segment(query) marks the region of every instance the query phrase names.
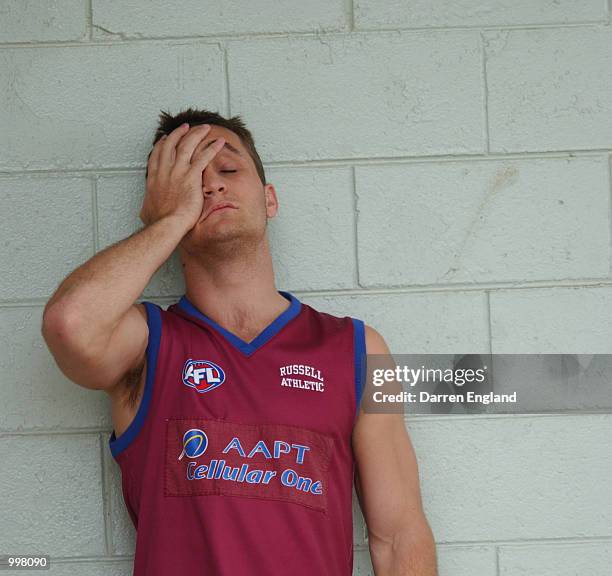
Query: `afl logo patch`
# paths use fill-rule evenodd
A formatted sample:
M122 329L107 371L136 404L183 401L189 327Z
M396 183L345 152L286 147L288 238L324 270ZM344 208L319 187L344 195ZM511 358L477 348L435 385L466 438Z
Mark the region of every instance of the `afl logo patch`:
M203 430L194 428L194 429L187 430L183 436L183 449L177 460L180 460L185 456L188 458L196 458L204 454L208 446L208 438Z
M183 383L187 386L194 388L197 392L202 393L211 391L221 385L225 380L225 374L223 370L219 365L207 360L196 360L188 359L184 366L182 376Z

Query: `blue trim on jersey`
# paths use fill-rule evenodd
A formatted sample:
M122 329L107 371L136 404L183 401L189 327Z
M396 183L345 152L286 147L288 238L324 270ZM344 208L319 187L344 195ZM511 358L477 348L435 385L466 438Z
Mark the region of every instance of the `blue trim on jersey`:
M356 410L356 417L358 414L365 381L366 361L365 325L361 319L352 318L354 329L354 344L355 388Z
M115 457L129 446L136 437L144 423L152 396L153 385L161 334L161 316L159 307L153 303L144 301L147 314L147 321L149 330L148 341L146 351L146 377L143 395L136 416L125 431L117 439L114 429L109 439L109 444L112 455Z
M284 311L252 341L248 343L232 333L204 314L193 305L184 294L180 299L178 305L183 311L207 323L220 333L235 347L248 356L252 354L266 343L286 325L291 320L299 314L301 307L301 303L293 294L283 291L277 291L283 296L290 301L289 307Z

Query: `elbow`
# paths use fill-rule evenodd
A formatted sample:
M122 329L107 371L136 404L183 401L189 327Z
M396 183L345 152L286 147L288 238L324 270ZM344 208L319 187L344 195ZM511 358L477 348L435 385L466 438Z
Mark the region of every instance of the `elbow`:
M429 524L423 515L421 518L408 520L393 536L391 541L391 545L394 550L407 549L418 550L422 553L435 551L435 541L434 536Z
M68 376L66 369L77 363L87 364L91 359L99 356L100 350L95 346L90 327L85 326L82 319L72 312L68 312L60 304L44 309L41 328L41 333L44 340L60 369Z
M71 342L73 335L80 332L76 325L76 318L70 316L62 306L56 304L54 305L45 307L42 318L41 333L47 345L52 352L58 345L65 345Z
M374 535L369 533L368 539L370 548L381 552L394 553L403 549L420 549L435 548L435 543L434 536L427 522L420 522L416 525L409 521L398 527L394 532L383 535Z
M51 348L52 342L64 338L67 333L67 329L66 316L61 313L57 306L53 306L49 307L48 304L44 309L42 319L41 332L47 346Z
M409 518L394 530L383 537L369 538L369 547L373 565L379 567L383 573L388 572L394 574L411 574L416 573L434 576L437 574L436 546L434 536L428 523L425 518L421 519Z

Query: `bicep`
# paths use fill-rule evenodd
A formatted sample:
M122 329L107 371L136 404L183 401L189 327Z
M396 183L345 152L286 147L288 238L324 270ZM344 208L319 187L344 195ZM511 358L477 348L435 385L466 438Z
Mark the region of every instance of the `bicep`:
M139 379L144 372L145 356L149 333L146 310L143 304L133 304L117 326L110 340L109 345L102 360L103 372L100 376L101 382L104 386L105 391L111 393L113 388L122 385L126 379Z

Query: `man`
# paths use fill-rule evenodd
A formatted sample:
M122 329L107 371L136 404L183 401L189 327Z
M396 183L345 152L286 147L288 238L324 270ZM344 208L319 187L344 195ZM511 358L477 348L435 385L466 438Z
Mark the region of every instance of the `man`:
M100 252L66 278L48 302L43 316L43 335L62 372L75 383L109 393L114 429L108 444L121 469L124 501L137 531L134 574L140 576L196 573L243 575L351 575L353 561L351 497L354 482L368 528L370 552L376 575L435 575L434 539L422 510L416 460L400 414L366 414L361 404L364 354L390 354L382 335L358 319L321 313L276 288L266 225L280 207L274 186L267 181L251 135L238 116L228 120L212 112L189 109L175 116L162 113L147 167L146 191L140 215L145 228ZM136 303L154 273L178 246L187 292L166 310L150 302Z

